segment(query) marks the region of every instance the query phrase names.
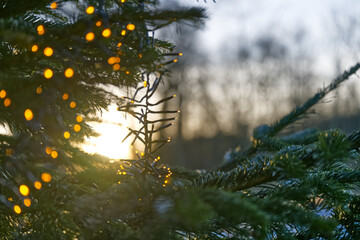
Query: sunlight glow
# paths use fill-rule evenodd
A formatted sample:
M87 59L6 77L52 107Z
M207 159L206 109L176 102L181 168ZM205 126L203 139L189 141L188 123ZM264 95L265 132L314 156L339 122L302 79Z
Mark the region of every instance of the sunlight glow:
M91 154L99 154L115 160L120 159L126 159L131 158L130 144L132 139L128 138L125 142L121 142L128 133L128 129L130 118L125 119L122 113L116 110L116 106L112 105L108 112L104 112L102 116L103 123L92 122L88 123L101 135L97 137L91 137L84 142L86 143L82 146L83 150Z

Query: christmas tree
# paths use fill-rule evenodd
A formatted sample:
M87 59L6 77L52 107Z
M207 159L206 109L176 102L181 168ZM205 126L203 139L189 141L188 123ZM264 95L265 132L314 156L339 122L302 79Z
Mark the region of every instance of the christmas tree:
M347 136L339 130L322 131L311 129L285 136L281 135L281 131L308 113L310 109L360 68L360 64L356 64L332 81L330 85L320 90L310 99L273 124L259 126L254 130L251 148L241 151L236 149L226 153L224 165L213 171L198 171L176 167L169 167L162 163L157 153L170 139L160 137L157 133L171 126L179 110L158 108L173 99L175 95L156 100L158 88L170 75L168 64L176 63L182 54L175 51L174 44L154 37L157 30L172 24L201 24L206 16L203 8L161 9L158 1L123 0L83 1L1 1L0 18L1 52L0 65L0 97L3 102L0 113L0 120L5 130L1 135L0 239L360 239L360 199L356 190L360 181L360 170L354 166L359 158L360 130ZM128 138L141 149L133 159L114 161L84 152L80 147L86 137L96 134L89 125L89 121L102 121L95 113L107 109L111 103L117 103L118 109L139 122L139 128L129 128ZM124 97L113 93L112 88L125 86L129 93Z

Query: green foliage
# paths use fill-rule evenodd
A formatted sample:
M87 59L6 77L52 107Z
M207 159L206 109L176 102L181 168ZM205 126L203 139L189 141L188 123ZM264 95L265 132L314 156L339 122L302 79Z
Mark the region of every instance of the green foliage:
M347 136L339 130L322 131L310 129L287 136L278 137L279 132L305 115L312 107L359 69L360 64L355 65L307 101L273 124L260 126L254 130L253 146L243 151L233 150L224 155L226 162L218 169L210 172L165 167L154 154L168 140L156 139L154 133L168 127L173 118L164 115L178 112L170 110L158 111L153 106L167 102L172 96L153 103L151 97L168 74L167 65L174 62L171 57L176 56L174 44L154 38L154 31L174 23L198 25L204 21L204 10L199 8L158 9L158 1L105 1L59 1L56 10L49 8L50 1L4 1L0 2L0 50L0 88L7 92L2 101L9 97L12 104L0 107L0 122L9 129L9 133L0 135L0 161L1 165L0 188L0 239L9 239L358 239L360 231L360 199L358 193L360 178L360 170L353 165L359 160L360 130ZM129 136L144 144L144 156L123 162L111 162L102 156L86 154L77 147L85 137L95 134L86 121L93 119L96 112L107 108L112 101L118 103L119 109L127 112L141 123L140 129L130 129ZM136 87L138 83L142 84L131 97L120 98L107 89L120 86ZM23 184L30 187L30 196L19 193L19 188ZM55 53L50 57L43 56L42 51L50 45ZM51 79L44 79L45 68L53 69L54 75ZM63 75L66 68L74 69L74 76L68 79ZM95 7L95 14L86 14L84 9L92 3ZM24 109L32 109L33 119L25 120ZM119 57L120 65L108 64L110 57ZM111 37L102 37L102 31L107 28L111 29ZM41 24L45 29L45 34L39 35L35 29ZM51 173L51 181L41 179L41 173ZM93 31L95 38L87 41L84 36ZM31 206L25 207L24 199L31 199ZM76 123L81 126L81 131L72 130ZM134 24L136 29L127 31L128 24ZM15 206L21 207L22 213L15 214ZM37 52L31 50L34 43L40 48ZM64 132L70 132L70 139L64 138ZM69 107L70 102L76 102L76 108ZM80 115L85 121L75 121ZM34 183L42 183L39 190ZM153 113L160 118L150 118ZM59 155L50 157L54 151ZM95 25L101 20L101 26Z

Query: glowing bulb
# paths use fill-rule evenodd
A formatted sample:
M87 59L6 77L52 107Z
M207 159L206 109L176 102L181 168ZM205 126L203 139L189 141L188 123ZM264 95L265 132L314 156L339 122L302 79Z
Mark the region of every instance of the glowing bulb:
M65 139L69 139L70 137L70 133L66 131L65 133L64 131L64 137Z
M142 58L144 56L141 54L139 54L139 57Z
M58 155L57 150L56 152L55 150L51 152L51 157L55 159L59 156Z
M4 101L4 105L5 107L9 107L11 104L11 100L8 98L7 97Z
M143 84L144 87L147 87L147 81L144 81Z
M43 35L45 32L44 26L42 25L40 25L37 27L38 35Z
M126 34L126 30L122 30L121 33L122 37L123 36Z
M182 56L183 54L184 53L179 53L179 56Z
M37 86L36 92L37 94L41 94L43 90L42 89L40 85L38 88Z
M37 181L35 181L34 186L35 188L39 190L39 188L40 190L42 186L41 182Z
M117 45L117 47L121 47L122 45L122 43L120 41Z
M79 132L81 130L81 126L79 124L75 124L74 126L74 130L75 132Z
M70 108L75 108L76 107L76 103L74 101L70 103Z
M62 100L67 100L69 97L70 96L66 93L64 93L62 97L64 99Z
M93 6L89 6L86 10L86 13L89 14L93 14L95 9Z
M115 57L115 62L118 63L121 61L120 57Z
M53 150L49 147L46 147L45 150L48 155L50 155L52 151Z
M116 71L120 69L120 65L118 64L114 64L113 66L113 70Z
M30 109L26 109L24 113L25 118L28 122L29 121L33 119L33 113Z
M29 186L23 185L22 184L19 188L20 193L24 196L28 196L30 192L30 191L28 187Z
M41 177L42 181L46 182L50 182L52 178L50 174L48 173L42 173Z
M53 49L49 47L47 47L43 50L45 51L43 52L45 56L49 57L52 56L53 52Z
M50 79L53 75L53 71L50 69L45 69L44 74L45 78Z
M1 90L0 93L0 98L3 99L5 98L7 94L5 90Z
M32 52L34 52L38 51L38 46L37 45L33 45L31 49Z
M102 32L102 36L106 38L110 37L111 35L111 30L108 28L104 29Z
M25 206L28 207L32 206L31 205L31 200L29 198L25 198L27 199L23 199L25 200L23 201Z
M66 76L64 77L71 78L74 74L74 72L72 68L67 68L65 71L64 75Z
M110 57L108 60L108 64L112 65L112 63L113 65L116 61L115 57Z
M175 62L175 63L179 61L176 59L174 59L173 62Z
M101 21L97 21L96 24L97 27L100 27L102 25Z
M78 115L76 118L76 121L80 123L80 122L84 121L83 120L82 116Z
M20 214L21 213L21 209L19 205L14 205L13 209L16 214Z
M86 34L85 39L90 42L91 41L93 41L95 37L94 33L92 32L90 32Z
M52 9L56 9L57 8L57 4L58 3L55 2L51 3L50 8Z
M126 28L130 31L133 31L135 29L135 25L133 24L128 24Z
M9 148L6 148L5 153L8 157L9 156L13 154L13 149Z
M128 75L131 73L128 71L124 72Z

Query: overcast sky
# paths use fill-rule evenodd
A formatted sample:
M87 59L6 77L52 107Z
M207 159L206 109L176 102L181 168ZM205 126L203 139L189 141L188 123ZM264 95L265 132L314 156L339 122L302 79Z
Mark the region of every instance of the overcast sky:
M292 36L301 29L306 33L305 43L301 50L310 53L316 57L316 64L321 68L329 64L330 59L341 50L346 56L347 50L351 56L347 55L348 59L348 66L352 61L359 60L359 54L354 53L360 51L359 44L353 41L347 43L343 35L350 35L354 39L359 39L359 37L355 38L354 34L358 34L359 30L343 29L346 28L350 18L358 19L360 11L360 1L354 0L304 0L300 1L294 0L217 0L215 4L212 0L207 0L207 4L202 0L181 0L179 4L187 4L193 6L200 6L206 8L210 17L206 22L205 28L198 33L199 48L203 51L209 52L216 55L221 53L225 45L231 47L235 47L237 39L241 38L245 38L251 41L264 34L269 34L275 37L279 37L286 41L289 36ZM335 24L340 24L341 32ZM345 42L346 48L342 48Z

